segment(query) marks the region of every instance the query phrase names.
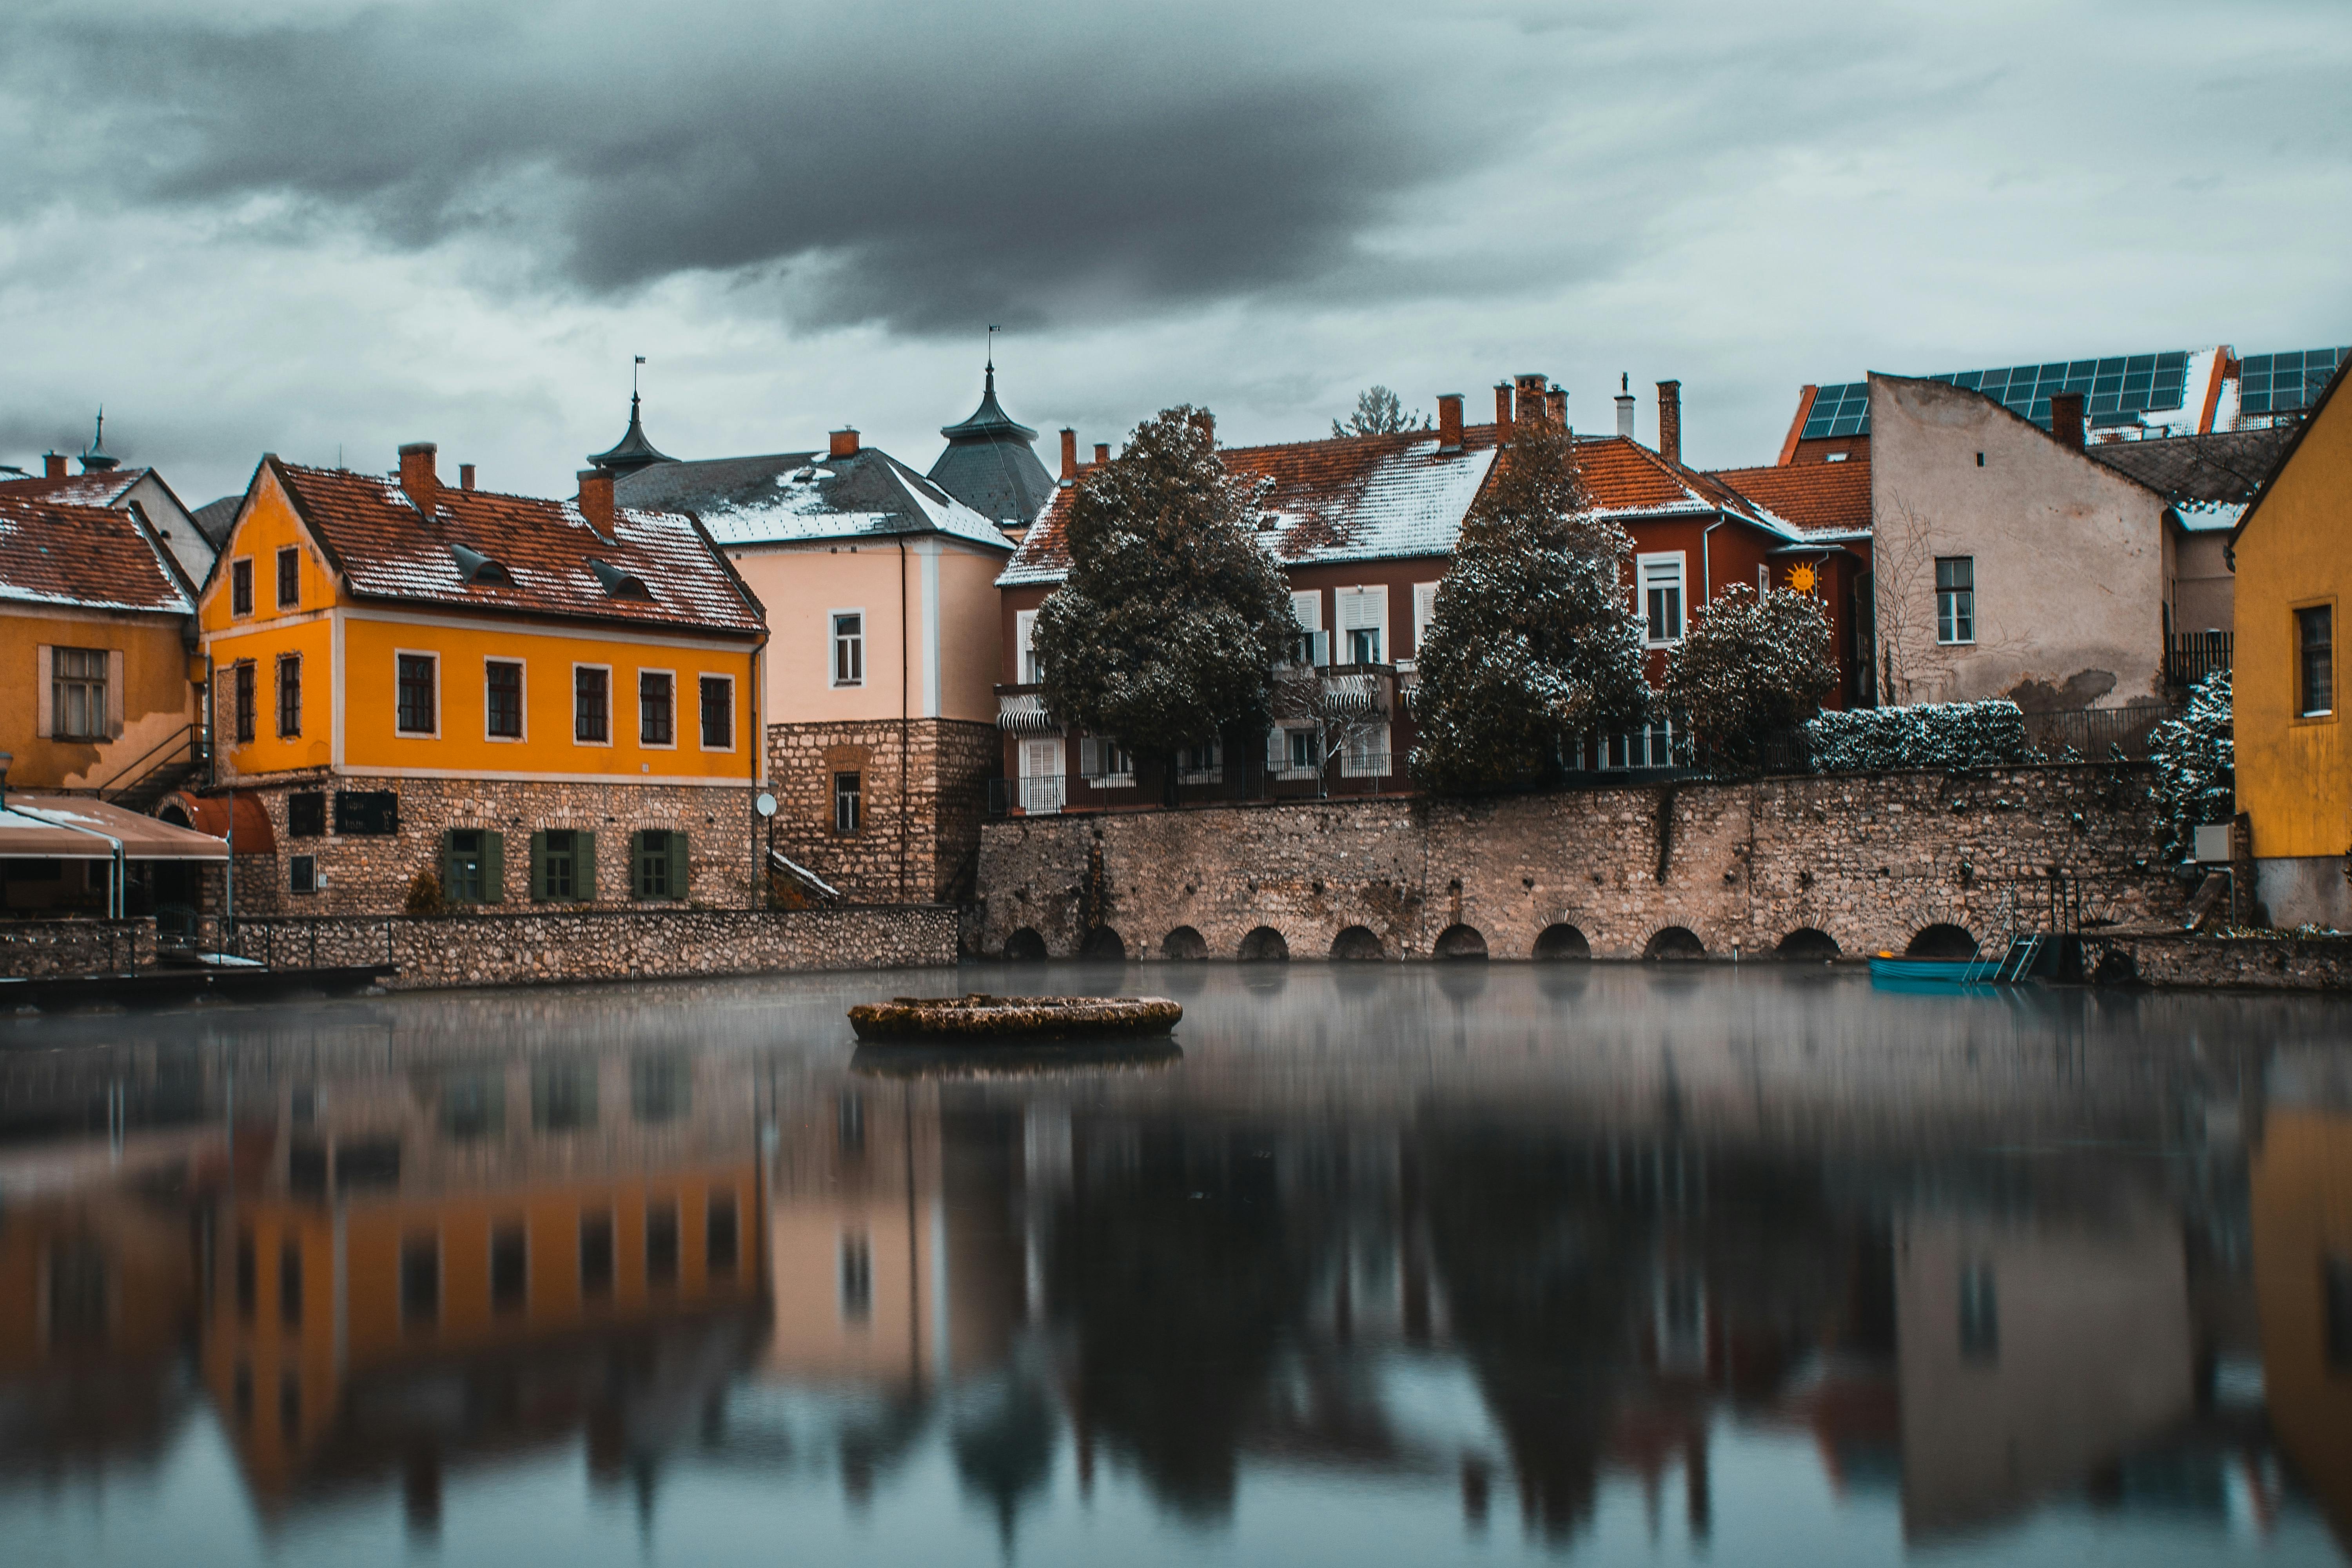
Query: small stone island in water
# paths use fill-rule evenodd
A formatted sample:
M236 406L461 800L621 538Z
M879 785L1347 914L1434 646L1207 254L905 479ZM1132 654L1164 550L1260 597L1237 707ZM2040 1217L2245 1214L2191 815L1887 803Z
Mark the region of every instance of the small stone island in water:
M1004 996L970 994L953 997L896 997L887 1003L866 1004L849 1008L848 1016L860 1040L991 1044L1051 1039L1144 1037L1168 1035L1182 1017L1181 1005L1163 997Z

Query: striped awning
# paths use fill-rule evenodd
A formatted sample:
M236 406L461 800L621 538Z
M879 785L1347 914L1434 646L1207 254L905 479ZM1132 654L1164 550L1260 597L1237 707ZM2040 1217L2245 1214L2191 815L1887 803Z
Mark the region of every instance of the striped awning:
M1323 714L1336 718L1351 718L1370 714L1375 710L1380 693L1378 678L1368 674L1328 675L1324 679L1318 699L1318 707Z
M997 725L1002 731L1027 733L1048 733L1056 731L1061 728L1046 710L1041 693L1027 693L1000 696Z

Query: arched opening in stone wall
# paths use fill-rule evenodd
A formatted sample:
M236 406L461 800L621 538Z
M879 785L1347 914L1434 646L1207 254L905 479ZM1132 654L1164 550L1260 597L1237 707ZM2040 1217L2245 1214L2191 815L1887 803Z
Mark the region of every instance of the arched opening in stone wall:
M1483 961L1489 957L1486 942L1482 933L1471 926L1457 923L1445 928L1438 936L1433 947L1433 956L1442 960L1460 960Z
M1580 929L1571 924L1561 922L1548 926L1538 935L1534 945L1532 956L1538 961L1566 961L1589 960L1592 954L1589 941Z
M1788 962L1825 962L1836 959L1842 951L1835 940L1818 929L1807 927L1791 931L1780 941L1775 951L1778 957Z
M1048 958L1046 946L1041 934L1033 928L1024 927L1016 930L1006 938L1003 952L1004 959L1013 962L1041 962Z
M1979 950L1978 940L1961 926L1939 921L1925 927L1912 938L1906 950L1906 956L1922 958L1969 958L1977 956Z
M1360 925L1352 925L1339 931L1332 942L1329 957L1338 961L1381 961L1387 956L1380 938L1370 928Z
M1703 942L1692 931L1680 926L1668 926L1654 933L1644 947L1644 960L1672 962L1705 959L1706 953Z
M1270 927L1261 926L1251 930L1242 940L1237 955L1241 962L1286 963L1290 956L1287 942L1279 931Z
M1208 958L1208 946L1202 935L1195 928L1186 925L1172 930L1161 940L1160 952L1162 958L1173 961L1200 961Z
M1080 949L1080 956L1085 959L1123 962L1127 956L1125 942L1115 930L1107 926L1098 926L1087 933Z

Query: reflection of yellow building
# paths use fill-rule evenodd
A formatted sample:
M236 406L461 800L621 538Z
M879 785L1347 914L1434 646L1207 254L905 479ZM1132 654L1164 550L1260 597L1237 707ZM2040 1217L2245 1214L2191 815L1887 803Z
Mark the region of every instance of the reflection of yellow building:
M2275 1105L2269 1112L2250 1170L2250 1211L2254 1290L2262 1336L2266 1401L2270 1423L2280 1442L2326 1510L2341 1542L2352 1543L2352 1113Z
M173 1351L195 1298L195 1285L186 1232L177 1214L146 1205L127 1191L103 1190L0 1208L0 1382L92 1363L118 1364Z

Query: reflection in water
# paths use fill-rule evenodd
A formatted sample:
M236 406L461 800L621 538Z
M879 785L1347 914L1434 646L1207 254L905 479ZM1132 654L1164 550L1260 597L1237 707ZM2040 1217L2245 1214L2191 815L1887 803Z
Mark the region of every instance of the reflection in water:
M996 1065L853 1049L841 1008L874 990L1007 988L999 974L785 981L8 1020L0 1032L0 1535L46 1561L446 1558L769 1560L1095 1562L1136 1554L1389 1562L1569 1549L1599 1561L1888 1559L1909 1548L2025 1563L2123 1554L2335 1562L2352 1530L2352 1067L2333 1003L2046 993L1908 998L1823 974L1559 966L1155 966L1141 988L1187 991L1181 1049ZM1115 968L1052 973L1053 989L1138 989Z

